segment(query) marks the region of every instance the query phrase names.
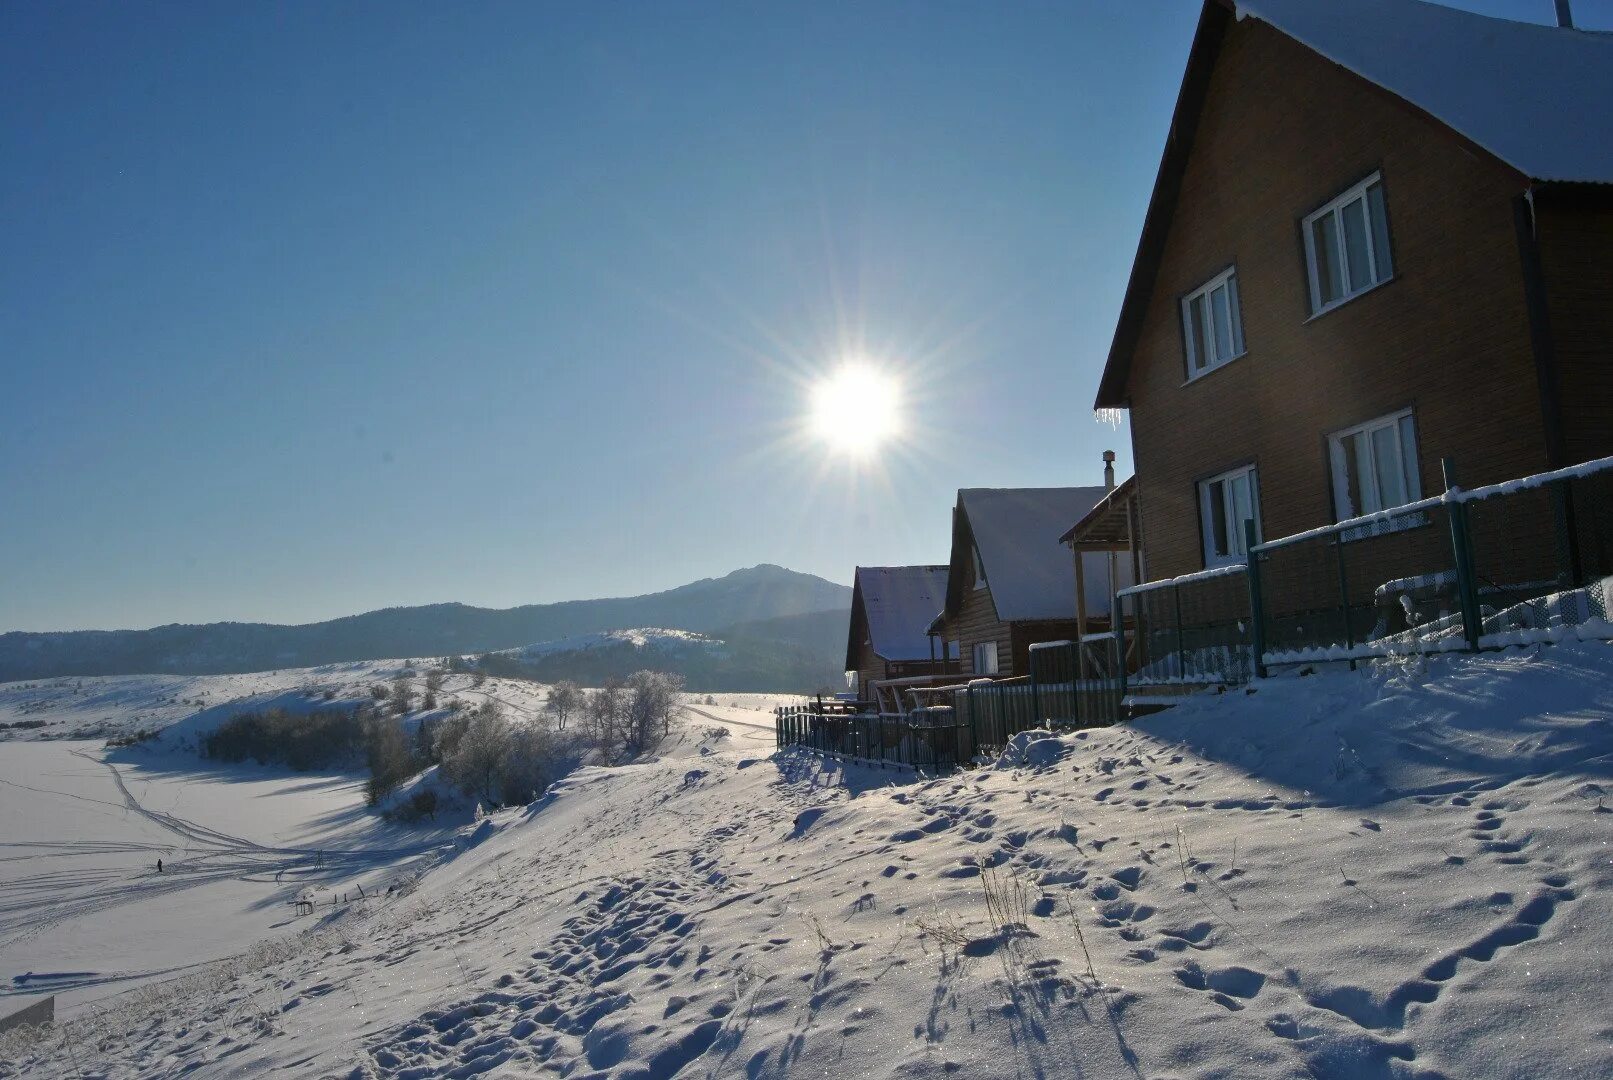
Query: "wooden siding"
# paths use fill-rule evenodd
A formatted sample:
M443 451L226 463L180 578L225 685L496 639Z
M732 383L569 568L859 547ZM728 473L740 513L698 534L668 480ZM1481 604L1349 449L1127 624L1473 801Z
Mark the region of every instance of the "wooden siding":
M946 619L946 640L959 642L961 671L964 676L975 678L973 649L976 644L995 640L998 646L999 678L1021 673L1013 670L1013 639L1010 625L997 618L989 587L978 589L973 588L972 569L965 583L963 599L957 614Z
M1196 481L1245 463L1257 466L1262 531L1268 539L1333 521L1327 433L1408 407L1415 410L1423 493L1441 491L1440 458L1452 455L1467 486L1528 474L1546 465L1542 418L1513 207L1524 180L1511 170L1475 153L1442 126L1253 19L1231 23L1213 74L1127 385L1149 576L1168 577L1203 567ZM1305 215L1378 169L1384 183L1396 277L1330 312L1311 318L1300 225ZM1237 268L1246 355L1186 385L1179 298L1233 263Z
M855 669L858 674L857 694L860 699L867 700L867 684L876 679L899 678L946 674L946 666L941 660L887 661L876 654L869 639L865 613L859 604L854 606L850 627L855 655ZM940 642L936 642L939 653Z

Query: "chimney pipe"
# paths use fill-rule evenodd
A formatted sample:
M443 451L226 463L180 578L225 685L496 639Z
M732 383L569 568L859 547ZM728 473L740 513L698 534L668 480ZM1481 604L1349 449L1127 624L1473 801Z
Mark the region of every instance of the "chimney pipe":
M1558 26L1562 28L1574 28L1571 10L1570 0L1555 0L1555 8Z
M1114 471L1115 452L1111 450L1104 450L1102 456L1104 463L1104 479L1106 492L1113 490L1115 486Z

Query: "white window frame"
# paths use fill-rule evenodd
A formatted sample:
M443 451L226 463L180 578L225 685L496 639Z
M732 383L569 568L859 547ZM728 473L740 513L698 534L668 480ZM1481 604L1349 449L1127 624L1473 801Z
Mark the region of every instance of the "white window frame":
M974 581L973 588L979 590L986 588L988 584L982 560L977 545L971 545Z
M1374 172L1304 218L1302 228L1311 311L1314 317L1338 307L1392 279L1395 275L1381 172ZM1358 200L1361 204L1366 248L1365 257L1369 280L1365 285L1353 288L1350 281L1348 247L1343 227L1342 211ZM1322 218L1331 218L1336 250L1336 264L1331 270L1340 286L1340 296L1325 302L1322 297L1314 225ZM1385 220L1376 221L1368 192L1376 184L1379 189L1379 204ZM1380 242L1385 248L1383 253L1386 269L1380 276L1378 252Z
M1181 305L1187 380L1191 382L1243 356L1246 351L1240 312L1236 265L1228 268L1182 298ZM1227 305L1229 352L1221 356L1217 340L1213 294L1224 287ZM1206 360L1204 366L1199 367L1192 318L1192 305L1200 299L1204 300Z
M977 676L1000 674L1000 661L997 641L976 642L972 649L972 674ZM988 662L982 663L982 657L986 657Z
M1247 560L1247 546L1241 523L1237 518L1235 501L1223 497L1224 526L1229 543L1229 552L1219 553L1214 550L1214 531L1212 527L1213 504L1211 490L1216 484L1223 484L1241 477L1247 476L1250 499L1250 515L1255 523L1255 532L1257 543L1262 539L1257 469L1253 464L1238 467L1199 481L1197 486L1204 564L1207 569L1239 563Z
M1330 472L1332 479L1335 520L1340 521L1418 501L1422 498L1420 483L1420 458L1416 422L1410 407L1328 434ZM1371 434L1387 429L1395 432L1395 452L1406 489L1405 501L1387 505L1379 484L1378 447ZM1349 506L1349 462L1345 450L1345 440L1355 436L1363 437L1362 445L1368 457L1368 467L1360 473L1358 485L1364 504L1360 507ZM1385 519L1343 532L1342 539L1349 540L1397 531L1426 523L1427 515L1418 513Z

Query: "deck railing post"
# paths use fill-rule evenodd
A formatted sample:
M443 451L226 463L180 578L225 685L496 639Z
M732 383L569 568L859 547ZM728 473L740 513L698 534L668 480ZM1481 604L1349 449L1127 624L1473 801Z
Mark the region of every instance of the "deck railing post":
M1041 726L1045 718L1043 717L1040 702L1039 683L1036 646L1032 646L1028 653L1028 665L1030 669L1030 676L1032 721L1037 726Z
M1353 652L1353 636L1350 624L1350 614L1345 557L1345 545L1342 532L1334 535L1339 591L1339 607L1343 628L1344 641L1347 652ZM1357 660L1351 655L1348 660L1349 667L1352 671L1357 669Z
M1110 715L1107 719L1110 724L1119 723L1124 717L1124 703L1127 693L1127 672L1123 609L1123 605L1117 601L1116 607L1117 619L1111 644L1110 660L1114 667L1118 684L1118 693Z
M1254 654L1254 674L1258 679L1268 677L1264 658L1265 650L1265 622L1255 520L1250 518L1244 521L1247 562L1246 574L1251 610L1251 647Z
M1179 677L1185 682L1187 678L1187 655L1181 609L1180 584L1172 585L1179 671Z
M1470 531L1466 503L1455 496L1461 492L1455 481L1454 463L1450 457L1442 458L1442 472L1446 489L1450 528L1457 581L1457 592L1462 611L1464 635L1470 651L1478 651L1482 628L1482 620L1474 573Z

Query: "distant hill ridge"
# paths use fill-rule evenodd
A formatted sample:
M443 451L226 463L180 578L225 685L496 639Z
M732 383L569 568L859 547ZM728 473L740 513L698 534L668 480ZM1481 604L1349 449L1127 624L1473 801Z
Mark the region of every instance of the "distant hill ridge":
M821 616L805 622L814 652L825 638L824 629L838 620L842 635L852 590L816 576L766 563L654 594L491 609L453 603L384 609L317 623L294 625L251 623L174 624L142 630L0 633L0 681L73 675L172 674L223 674L397 657L427 657L517 648L537 642L606 631L656 627L724 636L728 630L744 627L741 636L764 636L757 632L776 623L778 640L802 643L795 616Z

